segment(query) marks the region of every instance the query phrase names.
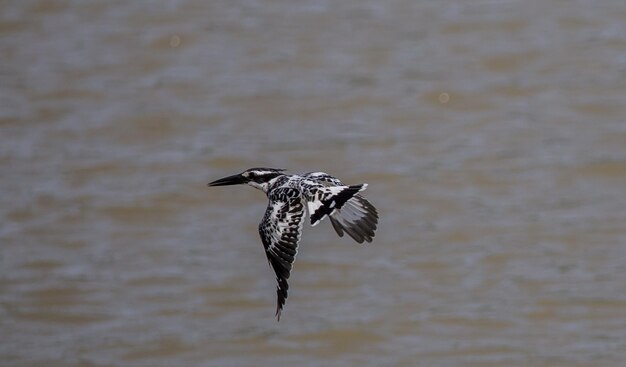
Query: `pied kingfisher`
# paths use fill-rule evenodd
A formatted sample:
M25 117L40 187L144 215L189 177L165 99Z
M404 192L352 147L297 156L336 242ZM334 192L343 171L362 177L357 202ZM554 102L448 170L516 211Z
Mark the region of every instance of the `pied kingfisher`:
M316 225L323 219L328 216L333 227L339 236L343 237L344 231L359 243L371 242L377 228L378 218L377 210L371 203L358 193L366 189L367 184L346 186L339 179L322 172L312 172L301 175L288 175L283 173L284 169L262 168L251 168L241 173L210 182L208 186L217 186L247 184L266 193L269 203L258 229L268 260L276 275L277 285L277 301L276 316L279 321L288 293L288 280L297 252L297 247L301 236L306 205L312 226Z

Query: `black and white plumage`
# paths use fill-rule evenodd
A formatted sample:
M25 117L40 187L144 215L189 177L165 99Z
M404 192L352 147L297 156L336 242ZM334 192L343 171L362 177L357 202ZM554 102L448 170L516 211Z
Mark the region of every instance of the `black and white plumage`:
M269 202L265 214L259 226L259 233L266 252L267 259L276 274L277 284L277 305L276 314L278 321L288 295L288 280L296 257L303 226L306 208L309 214L310 223L313 227L328 216L334 229L341 238L346 233L359 243L372 242L378 222L378 214L376 208L358 192L366 190L367 184L345 186L339 179L322 172L312 172L301 175L286 175L282 169L264 168L251 168L239 174L227 177L211 182L208 186L219 186L241 184L246 184L266 192Z

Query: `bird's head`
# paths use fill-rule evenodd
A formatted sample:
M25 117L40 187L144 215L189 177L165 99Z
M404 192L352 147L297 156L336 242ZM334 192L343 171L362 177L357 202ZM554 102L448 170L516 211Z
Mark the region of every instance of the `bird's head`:
M270 185L275 179L283 174L284 169L264 168L251 168L239 174L228 176L209 183L208 186L221 186L243 184L247 184L263 191L267 192Z

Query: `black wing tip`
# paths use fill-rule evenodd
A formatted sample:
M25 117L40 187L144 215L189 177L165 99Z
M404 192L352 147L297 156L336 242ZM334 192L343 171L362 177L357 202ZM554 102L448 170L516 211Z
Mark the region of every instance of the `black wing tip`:
M282 310L282 306L278 305L277 308L275 315L276 319L277 317L277 322L281 322L280 321Z
M279 322L281 317L282 311L286 302L286 291L284 296L283 294L282 296L280 288L277 288L277 304L275 316L277 318L277 322Z
M277 306L275 315L278 321L280 321L281 315L287 299L288 297L288 291L289 285L286 278L282 278L278 277L277 280L278 285L276 289L277 299Z

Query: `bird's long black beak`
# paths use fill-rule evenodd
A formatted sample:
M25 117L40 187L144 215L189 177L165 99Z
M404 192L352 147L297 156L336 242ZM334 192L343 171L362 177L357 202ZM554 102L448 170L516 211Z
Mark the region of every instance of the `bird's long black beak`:
M237 175L234 175L222 178L209 183L208 186L221 186L232 185L243 184L248 182L248 179L247 179L240 174L235 174Z

